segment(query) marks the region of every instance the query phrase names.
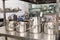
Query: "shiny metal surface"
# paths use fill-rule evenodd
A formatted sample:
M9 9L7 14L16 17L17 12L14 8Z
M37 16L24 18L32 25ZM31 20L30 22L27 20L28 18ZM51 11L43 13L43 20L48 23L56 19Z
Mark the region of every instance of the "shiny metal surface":
M27 34L27 36L25 36L23 37L18 34L16 34L17 32L15 31L14 35L10 34L10 33L12 33L12 32L8 32L8 31L7 32L1 32L1 31L4 31L5 30L4 27L3 28L0 28L0 29L4 29L4 30L2 30L0 31L0 36L7 36L7 37L11 37L13 39L15 38L17 40L18 39L20 40L21 39L21 40L55 40L56 39L56 35L46 34L45 33L33 34L31 32L30 34L29 33L27 34L27 33L26 34ZM29 34L29 35L28 35Z
M33 20L33 22L31 23L32 24L32 26L30 30L31 33L40 33L41 30L40 25L39 23L41 22L40 22L38 17L32 17ZM33 23L33 24L32 24Z
M16 31L19 32L23 33L26 32L26 22L18 22L18 25L16 27Z
M22 37L26 37L26 22L18 22L18 25L16 27L16 35L18 35Z
M39 40L55 40L55 35L45 34L42 35L42 33L38 34L32 34L31 38Z
M16 32L14 31L8 31L7 34L14 35L16 35ZM8 37L7 40L18 40L16 38L12 38Z
M49 23L45 23L44 30L45 33L50 34L55 34L55 26L53 25L56 25L52 22L47 22Z
M14 25L14 21L10 21L8 24L7 30L9 31L13 31L15 27Z
M22 37L26 37L27 35L27 33L26 32L22 33L20 33L16 32L16 35Z

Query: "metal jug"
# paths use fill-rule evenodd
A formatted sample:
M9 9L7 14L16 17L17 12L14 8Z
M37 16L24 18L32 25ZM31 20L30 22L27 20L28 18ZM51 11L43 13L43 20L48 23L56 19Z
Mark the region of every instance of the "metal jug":
M32 26L30 30L30 33L40 33L41 28L40 28L40 18L39 17L32 17L33 20L33 22L31 22ZM32 23L33 23L33 24Z

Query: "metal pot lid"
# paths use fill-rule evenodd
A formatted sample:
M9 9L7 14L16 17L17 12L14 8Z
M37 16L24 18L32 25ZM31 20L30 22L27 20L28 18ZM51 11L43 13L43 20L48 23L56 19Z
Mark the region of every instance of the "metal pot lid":
M56 3L56 0L20 0L23 1L36 4L43 4L52 3Z

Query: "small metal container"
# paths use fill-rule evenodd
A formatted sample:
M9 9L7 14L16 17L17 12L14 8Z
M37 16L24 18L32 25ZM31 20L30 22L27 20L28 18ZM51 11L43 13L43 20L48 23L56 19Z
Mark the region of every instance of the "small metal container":
M19 24L16 26L16 35L23 37L26 37L26 24L28 23L24 22L21 21L17 23Z
M20 22L22 21L18 22L18 25L16 27L16 31L22 33L26 31L26 22Z
M14 22L15 21L10 21L7 28L8 31L13 31L15 29Z
M45 33L50 34L54 34L55 32L55 27L53 23L54 22L47 22L49 23L45 23L44 30Z

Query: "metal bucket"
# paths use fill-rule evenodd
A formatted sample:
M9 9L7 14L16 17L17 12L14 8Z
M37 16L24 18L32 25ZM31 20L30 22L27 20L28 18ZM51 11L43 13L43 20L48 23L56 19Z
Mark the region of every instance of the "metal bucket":
M33 24L30 30L30 33L40 33L41 30L40 25L40 21L39 17L32 17L33 21L32 24L33 22Z
M53 23L54 22L47 22L49 23L45 23L44 32L48 34L54 34L55 32L55 27Z

